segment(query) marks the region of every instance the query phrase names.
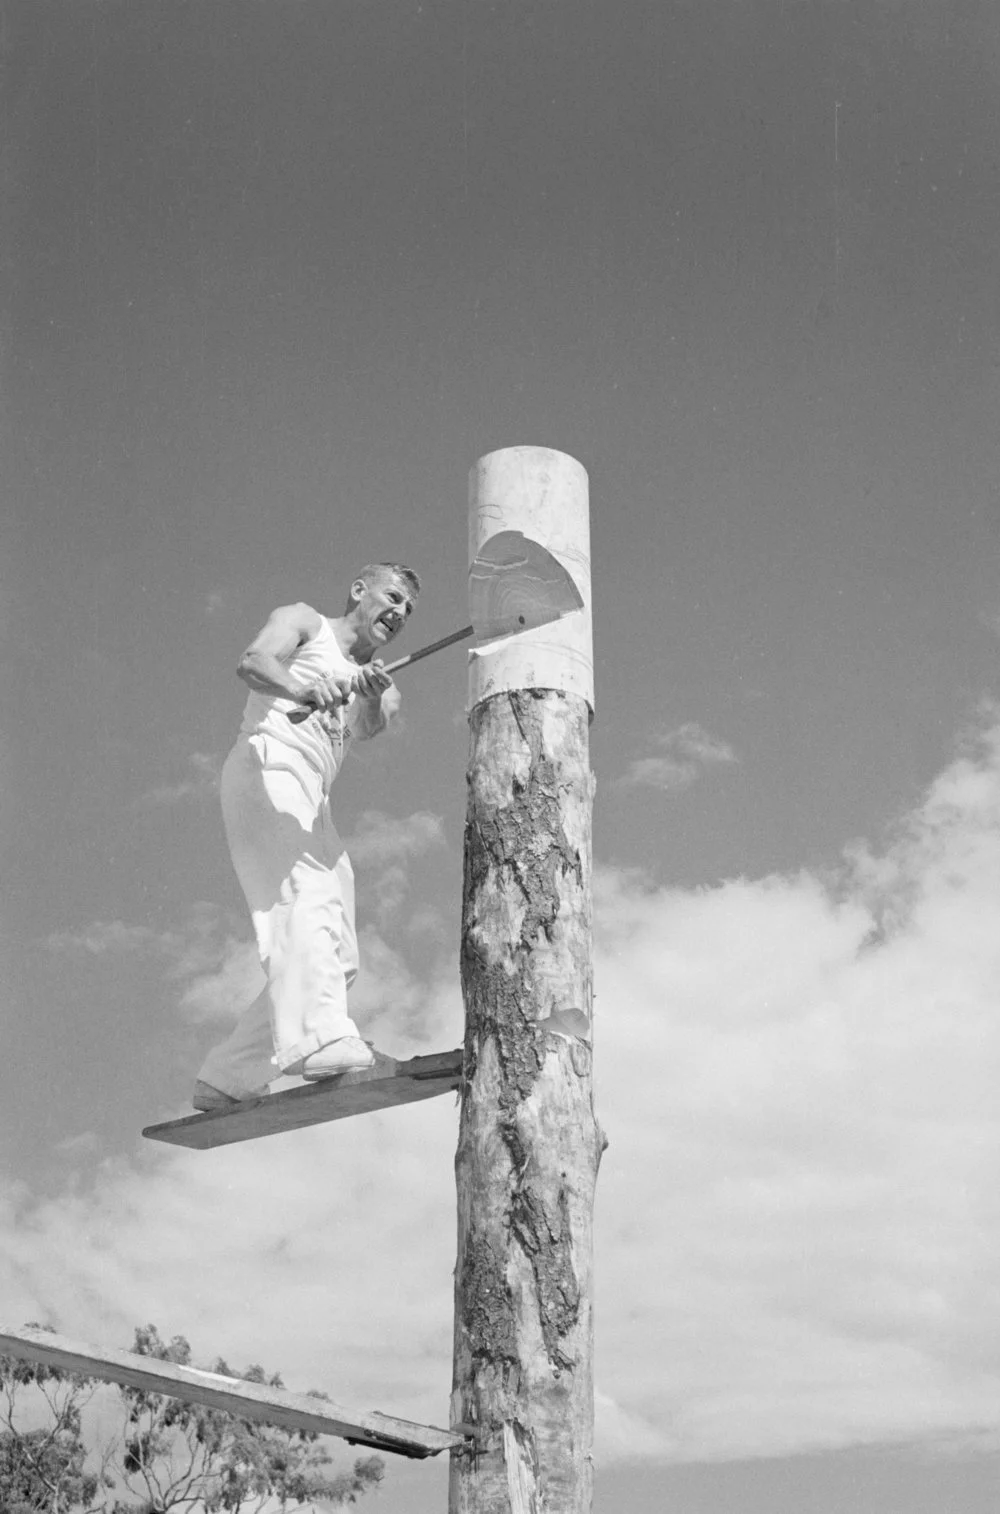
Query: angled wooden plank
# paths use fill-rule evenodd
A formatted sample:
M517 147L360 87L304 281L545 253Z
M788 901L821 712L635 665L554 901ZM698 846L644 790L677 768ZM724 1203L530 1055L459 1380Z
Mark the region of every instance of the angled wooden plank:
M160 1393L292 1431L301 1430L343 1438L352 1443L413 1458L424 1458L465 1443L462 1434L373 1412L354 1411L324 1399L293 1393L128 1352L83 1344L31 1326L15 1330L0 1326L0 1353L151 1392Z
M459 1049L398 1061L377 1052L374 1068L355 1071L256 1099L244 1101L230 1109L195 1115L149 1126L141 1134L150 1139L201 1150L261 1137L433 1097L460 1088L463 1050Z

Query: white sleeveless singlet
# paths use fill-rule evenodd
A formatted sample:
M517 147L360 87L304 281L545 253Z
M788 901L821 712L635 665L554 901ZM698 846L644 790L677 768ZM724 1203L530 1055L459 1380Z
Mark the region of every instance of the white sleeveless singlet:
M328 791L341 767L346 750L353 736L351 707L357 700L353 694L348 705L332 712L315 712L299 724L288 720L288 712L300 707L294 699L251 691L246 703L240 729L241 737L264 736L268 747L275 741L288 750L291 765L295 760L290 753L296 753L321 775L324 793ZM304 689L322 674L356 675L359 667L341 651L328 620L321 616L321 626L316 635L299 648L288 665L289 675L297 687Z

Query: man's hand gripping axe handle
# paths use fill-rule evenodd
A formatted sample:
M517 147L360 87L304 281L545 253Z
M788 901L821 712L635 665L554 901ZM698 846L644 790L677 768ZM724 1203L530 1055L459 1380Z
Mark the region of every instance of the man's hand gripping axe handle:
M477 634L474 625L469 625L403 657L385 666L382 671L391 674L450 645L469 638ZM309 718L315 711L311 708L300 708L289 712L288 718L293 723L300 723Z

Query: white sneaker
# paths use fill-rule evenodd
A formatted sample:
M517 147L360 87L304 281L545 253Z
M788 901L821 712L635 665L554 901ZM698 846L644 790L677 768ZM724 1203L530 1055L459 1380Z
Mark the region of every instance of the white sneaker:
M375 1059L367 1043L356 1037L343 1037L326 1045L304 1059L299 1070L306 1081L315 1081L354 1070L362 1070L374 1067Z

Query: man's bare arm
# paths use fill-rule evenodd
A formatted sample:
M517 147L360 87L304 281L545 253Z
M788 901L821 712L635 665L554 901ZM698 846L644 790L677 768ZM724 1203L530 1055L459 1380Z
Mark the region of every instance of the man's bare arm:
M293 699L320 709L335 708L345 703L350 691L350 679L335 677L318 679L305 689L292 681L287 665L301 647L321 630L322 617L304 602L276 609L240 659L237 670L239 676L251 689L265 694Z
M383 668L381 659L375 659L370 663L363 666L354 680L357 696L351 715L351 722L356 738L366 741L384 730L400 707L401 697L398 689Z

